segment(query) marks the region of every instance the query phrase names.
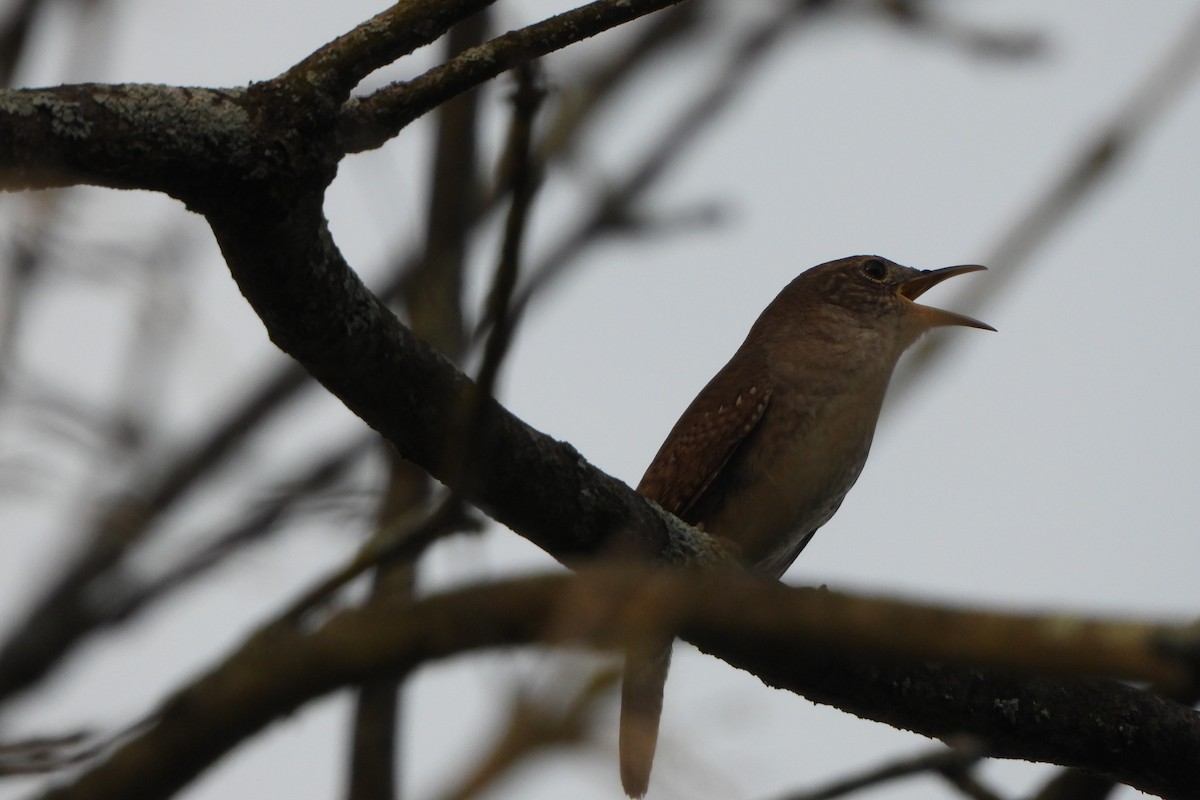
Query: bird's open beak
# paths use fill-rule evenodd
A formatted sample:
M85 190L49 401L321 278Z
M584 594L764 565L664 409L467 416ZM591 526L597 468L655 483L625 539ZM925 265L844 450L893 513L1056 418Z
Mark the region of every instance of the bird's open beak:
M925 270L916 276L901 283L896 287L898 295L910 301L914 301L929 289L947 279L958 275L985 270L983 265L960 265L933 270ZM965 326L994 331L993 327L978 320L953 312L917 304L913 302L913 312L920 316L932 327L954 325Z

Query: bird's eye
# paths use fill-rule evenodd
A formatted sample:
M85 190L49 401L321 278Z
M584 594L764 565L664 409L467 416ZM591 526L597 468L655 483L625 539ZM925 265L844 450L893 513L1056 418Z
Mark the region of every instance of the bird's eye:
M873 258L865 261L862 266L864 272L871 278L875 280L882 280L886 274L886 266L881 260Z

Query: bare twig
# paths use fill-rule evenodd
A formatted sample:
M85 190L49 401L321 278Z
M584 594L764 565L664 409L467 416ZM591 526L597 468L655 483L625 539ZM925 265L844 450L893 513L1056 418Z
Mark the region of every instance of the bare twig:
M908 758L902 759L866 770L862 774L841 780L821 789L785 795L783 800L831 800L849 795L858 791L901 779L929 773L941 773L952 770L963 770L973 765L986 755L986 749L981 742L968 739L949 748L943 747Z
M952 17L942 8L930 8L936 4L923 0L879 0L876 4L878 9L903 26L915 32L937 38L958 46L971 55L994 58L1023 59L1042 54L1047 46L1044 37L1033 31L998 31L970 25Z
M457 499L449 497L431 512L423 515L415 509L406 516L393 519L388 527L381 530L366 543L352 560L319 582L294 601L279 617L280 624L297 625L308 614L325 603L339 590L368 570L395 559L411 560L437 540L451 533L479 528L479 523L465 511Z
M524 759L547 748L577 743L585 737L593 721L592 714L597 703L616 683L620 673L611 669L598 672L563 705L539 702L536 698L523 695L517 697L509 713L507 727L493 742L491 747L475 765L465 770L461 782L442 796L442 800L467 800L484 792Z
M533 299L566 273L566 267L606 234L637 230L637 204L644 195L685 153L698 136L733 100L757 67L764 63L777 46L785 42L798 24L809 20L822 6L811 2L788 5L743 35L733 46L723 62L715 71L711 84L698 94L658 138L654 145L622 178L600 192L578 223L536 265L515 297L513 315L522 315ZM485 317L484 325L491 324Z
M105 607L98 610L91 624L98 628L128 619L160 598L202 575L223 562L232 554L263 539L279 528L279 524L296 502L334 484L367 454L376 440L376 436L363 436L303 466L296 476L280 484L270 496L238 515L230 527L151 582L122 589L111 582Z
M463 292L465 255L470 231L478 218L478 126L480 90L462 93L436 110L437 135L428 199L429 208L424 257L403 282L403 302L414 330L447 356L459 362L464 356ZM394 800L398 797L402 691L400 681L387 677L362 683L355 699L347 800ZM381 441L388 453L389 481L380 503L376 537L401 517L425 506L431 490L429 476ZM417 576L413 559L387 559L375 567L370 599L412 597ZM485 10L452 27L443 42L447 60L487 39L491 17Z
M338 133L341 151L345 153L358 152L379 147L412 121L455 95L480 84L516 66L640 17L675 4L682 0L597 0L591 3L504 35L474 48L410 81L390 85L355 103L348 104L341 116Z
M97 735L91 731L80 731L58 736L30 738L21 741L0 743L0 777L49 773L56 772L84 762L95 756L105 745L97 743Z
M491 333L484 347L483 360L476 378L476 391L483 397L491 396L501 363L508 350L514 326L510 305L518 279L524 238L533 197L540 181L536 164L532 156L533 120L544 96L544 90L538 85L539 74L531 63L516 70L517 86L513 96L514 111L505 160L508 166L510 207L506 222L500 257L488 296L485 317L493 321Z

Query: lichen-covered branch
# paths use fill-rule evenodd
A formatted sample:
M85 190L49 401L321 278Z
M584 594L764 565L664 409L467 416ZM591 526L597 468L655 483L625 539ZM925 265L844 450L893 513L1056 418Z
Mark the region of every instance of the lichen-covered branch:
M241 171L266 169L260 142L256 143L250 123L254 108L248 104L245 90L204 89L142 84L105 85L82 84L49 88L0 91L0 188L5 190L34 189L84 184L156 190L179 197L196 187L226 184Z

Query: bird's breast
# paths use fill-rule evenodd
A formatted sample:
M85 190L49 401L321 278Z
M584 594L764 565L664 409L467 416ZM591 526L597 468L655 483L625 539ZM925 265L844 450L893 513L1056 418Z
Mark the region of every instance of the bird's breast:
M883 395L882 390L845 393L837 392L821 395L793 391L777 394L752 436L731 459L721 497L714 497L712 517L703 520L705 529L736 544L743 561L764 573L782 574L816 530L831 518L860 474L869 451Z

